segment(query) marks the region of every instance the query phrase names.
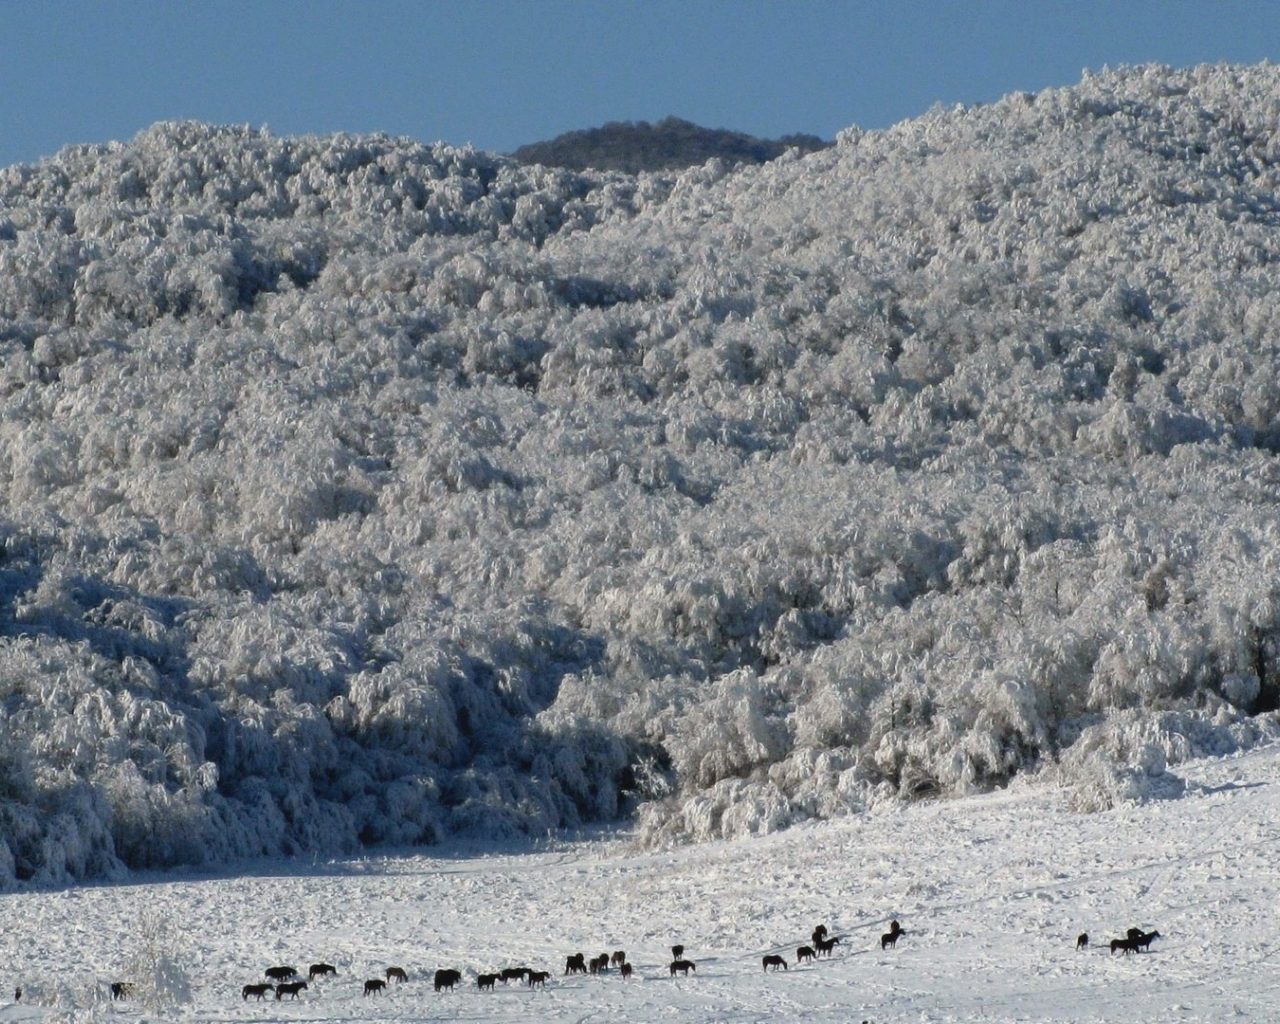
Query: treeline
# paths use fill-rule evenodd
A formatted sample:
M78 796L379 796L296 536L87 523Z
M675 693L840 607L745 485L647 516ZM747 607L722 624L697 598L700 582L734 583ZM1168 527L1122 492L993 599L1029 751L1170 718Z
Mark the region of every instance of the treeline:
M755 165L771 161L791 149L806 153L828 148L832 143L813 135L798 133L771 140L726 130L704 128L685 120L670 116L654 124L647 122L610 122L600 127L565 133L549 141L526 144L511 155L522 164L539 164L576 170L609 170L635 174L648 171L677 171L701 165L712 159L720 159L732 165Z

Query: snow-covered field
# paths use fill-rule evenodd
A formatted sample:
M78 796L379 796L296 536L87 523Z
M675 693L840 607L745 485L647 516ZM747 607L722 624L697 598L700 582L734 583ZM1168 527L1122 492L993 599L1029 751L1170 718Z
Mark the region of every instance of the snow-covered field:
M235 878L157 877L126 885L22 893L0 897L2 979L24 988L23 1003L0 1010L0 1019L620 1021L1205 1021L1273 1019L1277 988L1273 964L1280 930L1274 899L1280 884L1280 745L1182 766L1186 796L1090 815L1071 815L1049 787L1019 787L989 796L891 806L843 821L806 824L772 836L640 854L619 836L558 843L525 854L453 847L447 855L309 863L277 861ZM164 949L190 981L190 1001L158 1010L104 998L108 982L122 979L144 932L169 929ZM337 977L313 983L298 1002L244 1002L240 990L273 964L307 965L322 959L337 966ZM565 956L626 949L635 977L563 975ZM476 974L522 964L552 972L544 991L514 984L477 992ZM820 922L842 938L831 958L800 967L794 954ZM1106 942L1132 926L1161 931L1148 954L1110 954ZM392 965L404 966L410 978L381 997L363 997L362 984ZM669 946L679 940L697 965L695 977L671 979ZM454 992L435 993L430 974L441 966L461 969L464 981ZM895 917L906 930L896 949L882 952L877 939ZM781 953L791 969L764 974L761 957ZM1087 951L1074 948L1081 930L1093 939Z

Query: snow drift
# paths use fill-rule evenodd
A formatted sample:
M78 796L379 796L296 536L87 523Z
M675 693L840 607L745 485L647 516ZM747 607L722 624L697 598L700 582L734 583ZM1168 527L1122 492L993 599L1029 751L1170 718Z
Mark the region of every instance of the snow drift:
M637 813L649 840L757 833L891 799L980 790L1035 771L1069 785L1081 809L1168 792L1164 764L1274 736L1280 696L1280 352L1280 72L1267 66L1107 70L1068 88L930 114L882 132L845 131L834 149L732 171L715 161L677 175L570 172L386 136L285 138L247 129L161 123L127 144L78 148L0 174L0 881L117 875L125 869L433 841L450 832L508 836Z

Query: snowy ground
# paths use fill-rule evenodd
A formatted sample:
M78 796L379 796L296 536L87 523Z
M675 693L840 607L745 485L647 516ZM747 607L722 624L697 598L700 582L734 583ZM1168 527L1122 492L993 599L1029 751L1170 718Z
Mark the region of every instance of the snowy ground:
M24 1003L0 1008L0 1019L245 1021L448 1020L487 1021L1206 1021L1274 1019L1279 993L1276 894L1280 887L1280 746L1227 759L1198 762L1176 769L1189 785L1185 798L1089 816L1069 815L1054 792L1025 788L975 799L918 804L753 840L637 855L622 839L597 840L518 855L474 853L313 864L282 863L238 877L152 879L136 884L1 896L0 983L24 986ZM94 987L120 978L146 921L160 918L174 927L173 951L191 980L191 1002L159 1013L94 997ZM240 988L277 962L305 968L318 959L337 965L338 977L313 984L297 1002L242 1002ZM626 949L637 976L563 977L565 955ZM517 964L551 970L545 991L515 985L480 993L475 974ZM833 958L798 967L794 953L820 922L842 937ZM1110 955L1105 942L1132 925L1162 932L1148 955ZM363 997L362 982L394 964L406 968L410 980L382 997ZM697 964L696 976L672 980L666 967L675 940ZM434 993L429 974L445 966L462 969L465 981L454 993ZM881 952L877 939L894 917L907 929L896 950ZM763 974L760 957L774 951L787 957L789 972ZM1086 952L1074 949L1081 930L1094 939Z

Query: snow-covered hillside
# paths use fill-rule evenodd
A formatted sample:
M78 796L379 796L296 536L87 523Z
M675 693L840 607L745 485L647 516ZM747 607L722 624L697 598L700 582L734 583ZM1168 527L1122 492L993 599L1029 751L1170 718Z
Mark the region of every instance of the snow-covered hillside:
M1163 766L1275 736L1280 695L1280 353L1280 71L1268 66L1109 70L1068 88L923 116L883 132L845 131L834 149L732 172L714 163L669 178L525 168L489 154L380 137L279 138L247 129L161 123L126 145L69 148L52 161L0 171L0 882L119 876L123 870L428 842L456 833L496 838L636 814L645 842L762 834L811 817L840 817L927 794L977 792L1025 775L1067 786L1080 811L1180 791Z
M449 849L445 855L330 861L262 862L235 877L140 879L137 884L1 896L0 983L24 991L21 1003L0 1005L0 1020L329 1021L485 1021L876 1022L1205 1022L1274 1020L1275 983L1269 972L1280 938L1273 898L1280 880L1280 744L1241 755L1179 766L1186 797L1082 816L1063 809L1060 792L1020 783L993 795L880 807L838 822L812 822L766 837L712 842L659 853L637 852L619 838L553 846L533 855ZM291 964L304 974L317 961L332 964L337 974L312 980L297 1000L243 998L243 986L263 983L265 968ZM564 975L565 958L582 951L588 957L623 950L634 974ZM480 992L477 975L520 966L551 972L542 989L513 982ZM798 964L796 953L819 923L840 939L828 956ZM1130 926L1160 933L1144 953L1109 952ZM363 983L403 967L408 981L366 998ZM696 966L687 977L670 974L671 946L679 942ZM463 978L453 991L434 991L435 970L459 970ZM123 981L137 985L132 999L111 1003L108 986ZM880 946L890 921L899 919L904 933L892 949ZM788 969L765 973L762 958L782 955Z

